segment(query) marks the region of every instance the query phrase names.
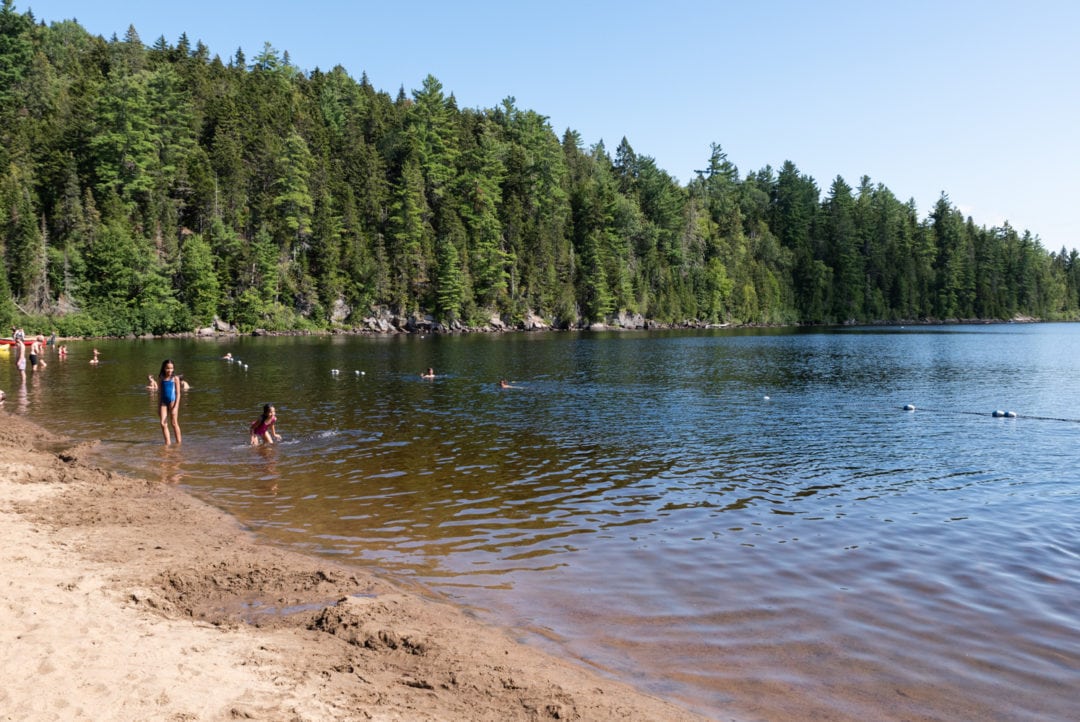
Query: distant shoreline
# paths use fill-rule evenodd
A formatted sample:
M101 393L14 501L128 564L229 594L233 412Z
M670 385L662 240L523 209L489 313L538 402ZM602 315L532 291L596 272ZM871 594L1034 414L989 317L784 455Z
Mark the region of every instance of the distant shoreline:
M648 321L641 325L603 324L598 323L585 326L562 326L526 327L520 324L512 325L449 328L436 322L430 321L393 326L387 331L358 326L349 328L272 330L256 329L251 331L203 329L185 332L116 336L58 336L55 341L121 340L187 338L222 339L248 337L332 336L350 336L453 335L561 332L631 332L715 330L788 329L867 328L876 327L924 327L954 325L992 325L1058 323L1078 323L1074 320L1051 321L1027 316L1017 316L1011 319L921 319L819 324L719 324L688 321L679 323L664 323Z

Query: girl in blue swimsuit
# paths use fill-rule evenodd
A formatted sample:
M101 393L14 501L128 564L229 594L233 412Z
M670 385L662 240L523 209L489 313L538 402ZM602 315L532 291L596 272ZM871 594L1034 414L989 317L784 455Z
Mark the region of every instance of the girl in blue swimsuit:
M178 421L178 416L181 394L181 386L180 379L175 375L173 360L167 359L163 361L159 376L159 417L165 444L169 446L171 442L169 428L170 424L175 434L177 445L182 442L181 432Z

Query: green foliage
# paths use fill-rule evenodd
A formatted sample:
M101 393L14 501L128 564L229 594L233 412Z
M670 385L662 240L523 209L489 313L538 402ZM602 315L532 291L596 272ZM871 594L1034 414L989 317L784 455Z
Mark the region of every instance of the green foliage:
M0 12L0 106L7 108L17 94L18 85L28 74L33 54L33 48L30 36L30 30L33 24L29 15L21 15L15 12L13 0L4 0Z
M278 211L277 226L288 232L286 240L287 247L294 241L298 244L304 243L311 233L311 217L314 205L310 192L308 182L311 164L311 155L303 138L298 133L291 133L285 142L284 152L281 157L272 205Z
M58 335L64 337L97 336L106 335L106 327L91 314L84 312L77 312L56 316L49 319L47 324L36 326L37 327L46 327L55 329Z
M461 109L433 75L391 96L340 68L303 73L268 43L250 64L239 50L226 63L182 34L174 46L163 36L147 48L132 27L122 39L93 37L72 20L42 25L2 0L0 30L0 324L22 310L68 335L188 331L219 316L246 331L328 327L341 323L346 307L357 324L375 307L483 324L494 311L519 320L531 311L562 325L608 320L618 312L638 313L660 322L816 323L934 318L1076 318L1080 313L1080 260L1075 253L1048 254L1033 235L1008 227L984 229L961 215L944 194L926 218L865 176L854 189L838 176L825 194L790 161L742 176L715 142L700 173L684 187L622 137L612 159L602 142L586 149L573 129L557 137L546 117L507 98L490 109Z
M5 273L0 273L0 328L7 329L15 315L17 310L11 293L9 284ZM0 252L0 262L4 261L2 252Z
M213 258L211 248L198 233L188 237L183 243L180 268L179 291L185 306L190 312L193 322L199 326L209 325L217 311L221 300L219 283L213 267Z
M459 318L464 298L465 286L457 244L464 240L464 233L459 224L446 235L439 238L436 244L436 307L442 317L453 320Z

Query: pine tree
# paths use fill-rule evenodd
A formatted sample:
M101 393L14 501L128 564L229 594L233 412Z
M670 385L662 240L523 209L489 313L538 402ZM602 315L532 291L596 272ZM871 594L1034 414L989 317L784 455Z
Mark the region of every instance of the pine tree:
M33 48L30 33L33 23L28 15L20 14L15 11L13 0L3 0L0 10L0 103L1 115L6 121L10 119L8 114L15 109L12 101L16 96L18 86L29 72L33 55Z
M284 236L284 247L286 251L294 251L298 253L306 249L307 242L311 233L311 218L314 208L314 204L308 183L312 161L311 155L303 138L298 133L291 133L285 141L284 152L281 157L272 205L278 211L279 227L288 233Z
M863 320L863 287L864 267L855 219L855 203L851 187L838 175L832 185L823 210L822 229L826 251L824 263L834 269L831 317L842 321Z
M430 255L424 252L431 233L427 218L431 215L425 197L423 179L418 162L410 156L403 167L390 210L390 245L387 259L390 265L391 301L401 312L419 310L421 300L428 289L428 259Z
M190 311L194 323L199 326L208 326L217 313L220 296L220 289L213 265L213 255L209 245L200 234L190 234L183 240L180 270L180 298Z
M464 241L465 234L461 223L452 216L439 225L445 230L436 240L436 267L435 271L436 305L441 317L450 321L459 319L465 294L465 285L457 246Z
M408 129L415 139L414 146L430 204L434 206L441 202L449 190L456 174L456 162L459 152L455 140L456 130L453 123L454 117L447 99L443 94L441 82L429 74L424 80L421 89L413 92L414 104L410 107Z

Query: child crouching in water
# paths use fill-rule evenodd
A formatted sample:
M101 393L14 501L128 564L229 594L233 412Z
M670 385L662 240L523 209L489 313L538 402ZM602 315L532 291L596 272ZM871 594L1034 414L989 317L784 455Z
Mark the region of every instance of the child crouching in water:
M275 439L280 441L282 437L276 432L276 410L271 404L264 405L262 415L250 425L250 443L252 446L260 444L260 438L268 444L273 444Z

